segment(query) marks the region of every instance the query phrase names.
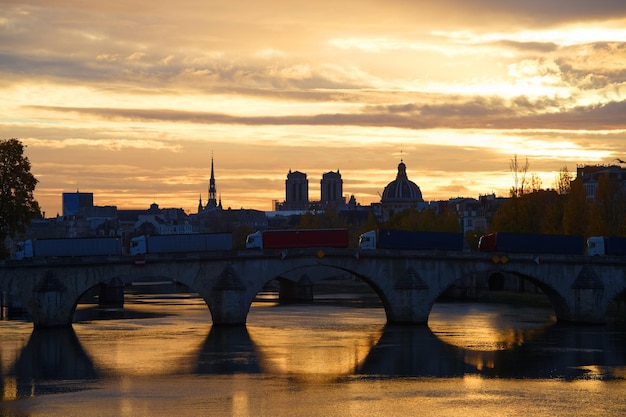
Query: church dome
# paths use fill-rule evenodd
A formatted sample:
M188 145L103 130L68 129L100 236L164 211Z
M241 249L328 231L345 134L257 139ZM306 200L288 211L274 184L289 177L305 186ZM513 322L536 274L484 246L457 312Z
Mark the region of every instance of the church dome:
M381 201L384 203L387 202L423 202L422 194L420 188L413 182L408 179L406 172L406 165L401 161L398 167L398 173L396 179L388 184L385 188L383 192Z

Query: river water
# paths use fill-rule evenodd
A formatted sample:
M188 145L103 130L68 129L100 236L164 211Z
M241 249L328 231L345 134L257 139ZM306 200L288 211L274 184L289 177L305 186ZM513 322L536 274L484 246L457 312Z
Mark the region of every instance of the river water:
M270 301L254 302L245 327L212 327L209 310L201 299L189 294L163 295L127 295L125 311L103 311L91 306L79 306L71 330L33 330L32 323L18 320L0 321L0 415L13 416L364 416L626 416L626 326L615 324L587 327L556 325L551 308L477 303L445 302L435 304L427 326L386 326L384 310L379 305L338 299L316 300L315 304L282 306Z

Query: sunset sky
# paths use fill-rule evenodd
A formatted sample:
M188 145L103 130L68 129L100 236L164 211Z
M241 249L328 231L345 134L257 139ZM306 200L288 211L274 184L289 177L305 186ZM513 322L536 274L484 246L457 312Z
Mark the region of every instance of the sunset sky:
M206 203L211 160L214 155L217 189L224 207L270 210L272 200L285 200L285 179L290 169L308 174L310 200L319 199L319 183L323 173L340 169L345 193L364 205L379 201L385 185L395 178L401 157L406 164L409 179L420 185L425 201L494 193L505 197L514 181L508 165L514 155L529 161L529 172L540 176L544 188L552 187L561 167L575 172L577 164L610 164L626 157L626 2L622 0L567 0L309 1L113 0L98 2L75 0L0 0L0 139L20 138L39 184L34 194L48 217L61 213L61 192L94 192L94 204L146 209L152 202L196 213L200 194Z

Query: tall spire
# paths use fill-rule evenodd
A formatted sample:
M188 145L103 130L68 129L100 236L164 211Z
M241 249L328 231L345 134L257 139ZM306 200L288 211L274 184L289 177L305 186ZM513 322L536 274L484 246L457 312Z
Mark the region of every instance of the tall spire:
M211 172L208 192L209 194L208 200L206 208L208 209L217 207L216 192L215 180L214 169L214 164L213 155L212 153L211 162Z

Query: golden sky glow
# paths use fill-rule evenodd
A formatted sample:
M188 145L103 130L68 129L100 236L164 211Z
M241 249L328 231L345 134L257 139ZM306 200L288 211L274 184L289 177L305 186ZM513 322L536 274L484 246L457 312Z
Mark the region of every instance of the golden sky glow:
M364 205L377 201L386 184L395 178L400 157L406 162L408 177L419 185L426 201L492 193L505 196L513 183L508 162L515 154L530 161L530 171L540 177L544 187L551 187L561 167L574 171L577 164L607 164L626 158L626 5L622 0L550 1L475 0L332 2L177 0L85 2L73 0L0 0L0 138L22 139L39 184L34 195L49 217L61 211L61 193L78 190L95 193L95 204L146 209L150 203L196 211L200 195L207 198L211 153L215 158L216 185L224 207L270 210L272 200L285 200L284 182L290 169L308 173L310 200L318 199L321 174L339 169L344 181L344 194Z

